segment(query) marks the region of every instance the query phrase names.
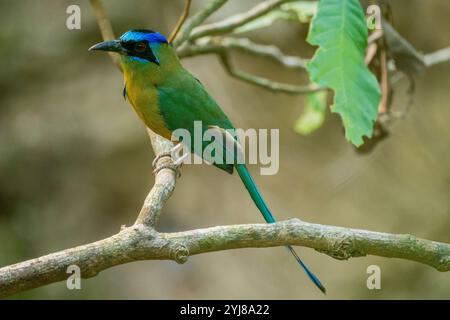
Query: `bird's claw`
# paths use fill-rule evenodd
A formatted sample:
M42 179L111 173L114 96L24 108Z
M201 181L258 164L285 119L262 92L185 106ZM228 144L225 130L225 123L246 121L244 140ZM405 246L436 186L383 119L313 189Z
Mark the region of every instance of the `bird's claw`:
M154 168L153 173L155 175L160 171L163 169L169 169L173 170L176 174L178 178L181 177L181 173L179 169L180 169L183 163L183 160L189 155L187 154L186 154L179 158L174 161L172 157L173 153L178 149L179 149L179 145L176 145L171 151L162 153L156 156L152 163L152 167ZM161 158L167 158L169 159L160 165L158 165L159 160L163 159Z
M172 159L172 152L170 151L168 152L164 152L156 156L152 162L152 166L155 170L156 168L157 162L161 159L166 157L170 159Z

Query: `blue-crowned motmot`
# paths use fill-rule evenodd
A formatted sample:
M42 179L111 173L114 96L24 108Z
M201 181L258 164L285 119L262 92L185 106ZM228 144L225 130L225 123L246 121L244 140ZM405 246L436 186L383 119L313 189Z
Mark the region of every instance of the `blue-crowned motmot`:
M233 125L223 111L198 80L182 66L175 50L160 33L148 30L130 30L121 36L119 40L107 41L95 45L89 50L99 50L120 53L125 85L124 94L128 99L136 112L147 127L165 138L170 139L174 130L181 128L188 130L194 136L194 121L201 121L205 130L212 127L219 128L223 130L233 129ZM274 223L275 219L261 195L245 164L239 163L228 163L224 161L212 164L231 174L236 170L255 204L267 223ZM312 281L325 294L325 288L314 274L310 271L290 245L288 249ZM229 151L226 143L223 143L223 157ZM203 154L198 150L191 150L201 156ZM225 139L234 139L224 133Z

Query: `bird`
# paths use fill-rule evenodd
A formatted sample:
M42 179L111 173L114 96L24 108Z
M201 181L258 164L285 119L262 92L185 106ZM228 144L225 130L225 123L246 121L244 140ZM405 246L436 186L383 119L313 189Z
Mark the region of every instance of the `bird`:
M219 149L224 149L220 156L225 157L229 150L239 144L237 137L227 134L227 129L234 129L233 125L222 109L207 91L202 83L186 69L182 65L175 49L161 33L145 29L133 29L124 33L119 39L101 42L92 46L89 51L101 51L114 52L119 54L124 77L123 97L128 100L139 117L147 127L159 135L170 140L174 131L181 128L194 134L194 122L201 121L202 125L201 131L214 128L223 133L224 140L228 140ZM245 164L237 162L215 161L213 165L231 174L236 170L251 198L267 223L272 223L276 221ZM288 245L287 248L310 279L322 292L326 294L326 289L300 258L292 246ZM201 151L192 148L191 151L201 156ZM232 147L227 143L232 141ZM206 147L206 141L202 147Z

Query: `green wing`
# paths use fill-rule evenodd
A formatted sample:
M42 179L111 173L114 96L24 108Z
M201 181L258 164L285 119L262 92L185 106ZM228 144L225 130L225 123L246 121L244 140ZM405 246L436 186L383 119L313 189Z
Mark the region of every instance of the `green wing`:
M193 138L194 135L194 121L202 121L202 133L209 128L215 126L225 129L233 129L233 126L228 118L219 106L196 78L186 71L181 73L178 73L176 77L167 79L164 84L157 87L160 112L169 130L173 132L175 130L181 128L188 130ZM217 167L231 173L233 172L233 165L221 164L213 163ZM193 149L194 146L192 142L191 150L200 156L199 151ZM205 142L202 147L205 148L209 143Z

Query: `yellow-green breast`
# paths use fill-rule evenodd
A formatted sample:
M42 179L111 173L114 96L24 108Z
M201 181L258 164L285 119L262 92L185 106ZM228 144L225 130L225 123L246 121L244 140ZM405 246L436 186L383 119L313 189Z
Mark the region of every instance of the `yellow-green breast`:
M145 63L125 57L122 62L124 73L124 83L127 97L136 112L141 119L151 130L167 139L171 139L171 132L167 129L159 108L158 94L156 86L163 81L157 66L153 64Z

